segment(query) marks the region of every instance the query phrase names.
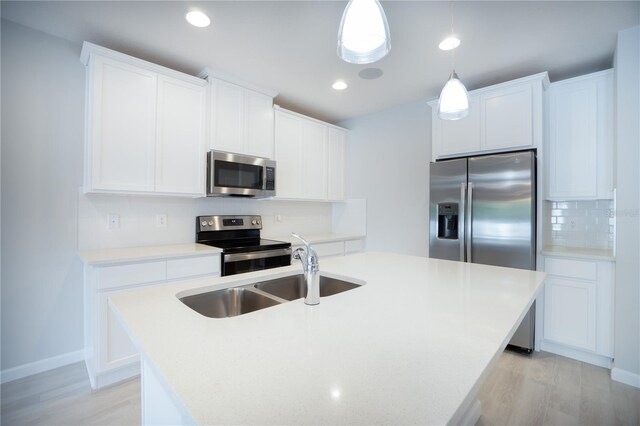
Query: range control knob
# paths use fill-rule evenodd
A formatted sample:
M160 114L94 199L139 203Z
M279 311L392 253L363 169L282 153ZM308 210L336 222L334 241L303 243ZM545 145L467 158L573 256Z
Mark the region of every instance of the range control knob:
M256 220L256 224L259 225L261 224L261 221L260 220Z
M209 221L208 224L209 226L213 226L213 221Z
M200 223L202 227L204 227L208 224L207 223L206 221L201 221L201 223Z
M251 221L252 225L257 225L258 223L258 221L254 219L254 220Z

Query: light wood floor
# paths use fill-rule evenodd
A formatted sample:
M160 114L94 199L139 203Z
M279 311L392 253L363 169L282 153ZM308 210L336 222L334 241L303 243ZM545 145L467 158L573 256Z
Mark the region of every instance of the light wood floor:
M563 357L543 352L526 355L505 351L481 389L479 397L482 407L482 415L476 426L483 425L640 425L640 390L611 380L609 370Z
M480 391L482 415L477 425L592 425L640 425L640 390L610 380L608 370L562 357L542 352L527 356L505 351ZM140 424L140 380L136 379L99 391L91 391L84 363L78 363L2 385L1 390L1 421L3 425L119 425Z

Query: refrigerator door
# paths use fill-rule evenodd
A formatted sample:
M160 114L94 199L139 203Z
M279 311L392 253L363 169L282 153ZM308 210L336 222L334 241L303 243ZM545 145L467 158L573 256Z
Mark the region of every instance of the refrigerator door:
M430 231L429 256L433 258L452 260L465 261L465 213L467 173L467 159L458 159L432 163L430 165Z
M469 262L525 269L535 270L536 226L536 179L536 160L533 151L513 153L470 158L468 168L468 206L470 219L467 224L468 238L467 256ZM513 336L509 344L530 352L534 349L535 301Z
M535 189L535 157L533 151L468 158L468 198L467 202L471 220L467 225L469 236L467 261L483 264L535 270Z

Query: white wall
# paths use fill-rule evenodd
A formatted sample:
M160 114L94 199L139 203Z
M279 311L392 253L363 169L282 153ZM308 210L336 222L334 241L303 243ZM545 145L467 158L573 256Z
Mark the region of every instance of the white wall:
M615 368L636 375L636 386L640 386L640 192L640 147L640 26L618 32L615 62L616 98L616 168L617 178L616 257L615 322Z
M367 233L366 250L371 251L383 251L424 256L428 256L428 225L429 161L431 153L431 110L424 100L392 108L375 114L346 121L339 125L351 130L347 146L347 168L346 177L348 198L367 198Z
M79 61L80 46L26 28L3 20L1 26L2 143L1 170L2 193L1 236L2 261L1 290L1 340L2 370L81 349L82 345L82 266L76 255L76 210L77 188L81 183L82 172L84 91L84 69Z

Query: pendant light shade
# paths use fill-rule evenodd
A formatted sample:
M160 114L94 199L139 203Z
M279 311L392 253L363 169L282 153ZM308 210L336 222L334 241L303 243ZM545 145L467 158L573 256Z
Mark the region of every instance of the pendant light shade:
M385 14L379 0L350 0L344 11L340 25L338 36L337 54L344 61L355 64L367 64L375 62L387 55L391 48L388 24Z
M439 98L438 107L438 115L440 119L447 120L457 120L466 117L469 112L469 104L468 93L465 87L459 79L455 71L452 71L449 79L442 90Z

